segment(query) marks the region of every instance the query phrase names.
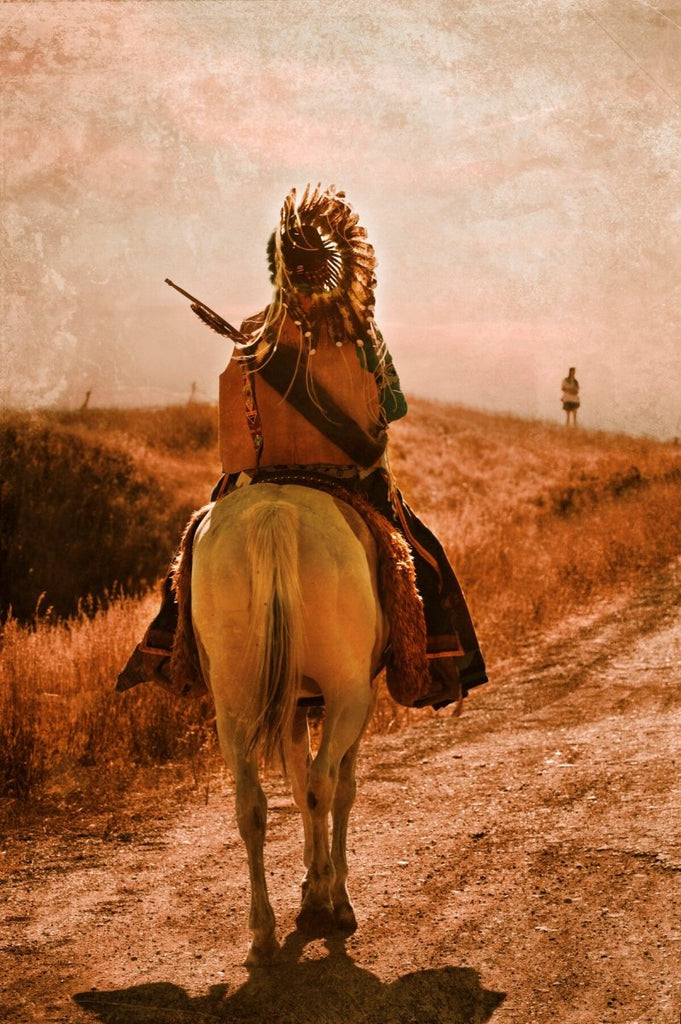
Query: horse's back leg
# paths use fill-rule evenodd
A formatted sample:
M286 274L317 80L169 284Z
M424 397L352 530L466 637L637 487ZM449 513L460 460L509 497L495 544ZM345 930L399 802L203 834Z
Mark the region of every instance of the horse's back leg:
M307 780L311 757L306 707L297 707L294 714L291 735L284 738L284 749L286 768L294 801L301 815L304 832L304 848L303 859L305 870L309 869L312 857L312 823L307 800Z
M336 891L336 869L329 842L328 824L329 814L341 810L339 821L338 849L344 849L344 838L352 798L348 799L353 789L352 781L347 774L348 765L354 766L353 755L342 770L343 758L358 742L367 719L371 701L369 688L359 688L349 685L338 689L347 696L340 709L328 702L320 747L308 770L306 800L311 820L312 836L312 854L304 885L302 907L297 919L298 928L312 932L325 931L336 926L334 895L342 902L347 872L344 855L339 862L341 869L340 889ZM342 777L340 803L336 804L341 773ZM347 695L355 693L355 700L348 700Z
M334 869L334 880L332 888L332 900L335 924L344 931L353 932L357 927L357 922L347 888L348 867L346 850L349 815L355 799L356 791L355 766L361 738L360 736L341 759L332 812L333 827L331 856Z
M279 944L275 936L275 916L268 896L264 863L264 848L267 818L267 799L260 783L256 758L245 755L245 743L239 731L225 724L219 731L222 752L232 769L235 783L235 796L237 825L247 851L251 894L249 921L252 939L246 961L246 966L256 966L272 959L279 949Z

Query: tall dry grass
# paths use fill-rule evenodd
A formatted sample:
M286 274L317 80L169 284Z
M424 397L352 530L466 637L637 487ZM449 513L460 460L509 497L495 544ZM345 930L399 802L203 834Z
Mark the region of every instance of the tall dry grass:
M105 437L128 448L135 447L140 451L144 448L160 452L179 454L185 458L193 452L214 452L217 445L218 418L216 406L200 403L140 409L95 408L75 411L58 410L35 415L78 433L101 439Z
M391 462L404 495L418 514L437 532L448 551L465 590L491 671L523 643L564 616L646 579L681 554L681 447L659 442L563 428L414 400L408 418L392 427ZM113 681L152 614L156 597L137 600L123 596L106 608L92 603L70 618L55 624L41 618L24 625L12 617L4 625L0 655L0 793L6 798L36 799L54 793L90 793L120 785L140 765L180 759L191 772L214 743L207 701L180 701L149 685L123 695L113 694ZM187 455L162 450L162 442L149 443L168 428L159 410L160 428L151 413L117 411L87 427L95 438L100 430L126 438L125 449L145 473L172 473L182 487L183 473L197 487L198 475L205 472L206 487L193 504L203 504L213 478L212 454L190 446ZM394 727L415 714L395 707L383 689L373 726L380 730ZM196 429L182 426L181 411L173 410L178 437ZM97 532L89 537L93 552L97 552Z
M634 585L681 555L681 446L647 439L579 430L415 400L408 419L393 426L391 463L404 497L438 534L452 560L467 597L489 662L509 655L527 636L596 599Z
M10 617L3 626L0 668L0 796L24 800L37 794L78 793L88 789L94 780L112 790L126 785L136 767L181 759L192 765L214 742L209 698L178 699L151 685L119 696L112 689L116 677L154 610L155 594L142 600L122 597L106 608L82 613L54 624L44 619L29 627Z

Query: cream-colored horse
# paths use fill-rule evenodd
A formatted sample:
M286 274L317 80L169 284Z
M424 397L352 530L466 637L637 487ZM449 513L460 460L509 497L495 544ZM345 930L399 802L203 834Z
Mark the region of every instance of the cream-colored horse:
M367 527L355 511L327 494L306 487L266 483L238 489L213 505L197 530L193 546L192 617L202 670L215 701L220 748L235 778L237 822L248 853L251 888L250 926L253 938L246 963L259 964L276 953L275 919L267 891L263 859L267 804L259 777L259 762L281 749L305 829L303 900L297 924L303 930L323 933L333 926L351 932L357 924L347 890L346 840L348 817L355 795L355 759L372 706L374 680L387 636L387 624L378 598L376 546ZM315 757L311 755L306 710L298 698L322 694L325 708L323 734ZM329 845L329 814L334 824Z

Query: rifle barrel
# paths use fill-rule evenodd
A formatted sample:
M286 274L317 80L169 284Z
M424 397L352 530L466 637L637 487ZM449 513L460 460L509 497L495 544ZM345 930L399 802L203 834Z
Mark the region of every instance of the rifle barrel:
M168 278L166 278L165 283L172 287L192 302L208 309L202 301L193 296ZM208 311L212 312L214 311L210 310Z
M218 323L225 329L220 330L212 324L207 324L219 333L226 334L237 345L243 345L247 344L248 340L243 334L203 302L186 291L168 278L165 278L165 283L172 287L189 300L195 312L199 312L193 307L198 307L208 313ZM206 323L208 323L203 316L201 318Z

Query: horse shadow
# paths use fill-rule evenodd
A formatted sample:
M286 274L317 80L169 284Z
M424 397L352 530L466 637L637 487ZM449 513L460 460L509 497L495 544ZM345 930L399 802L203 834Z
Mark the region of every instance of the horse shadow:
M154 982L111 991L94 990L73 995L74 1001L102 1024L177 1024L181 1021L242 1022L276 1024L421 1024L485 1024L505 998L505 994L484 989L475 970L467 967L446 967L408 973L387 985L369 971L358 967L346 951L344 938L325 939L328 956L322 959L300 959L307 940L294 932L287 939L277 960L270 967L251 969L247 982L231 992L228 984L212 985L204 995L192 996L173 982Z

